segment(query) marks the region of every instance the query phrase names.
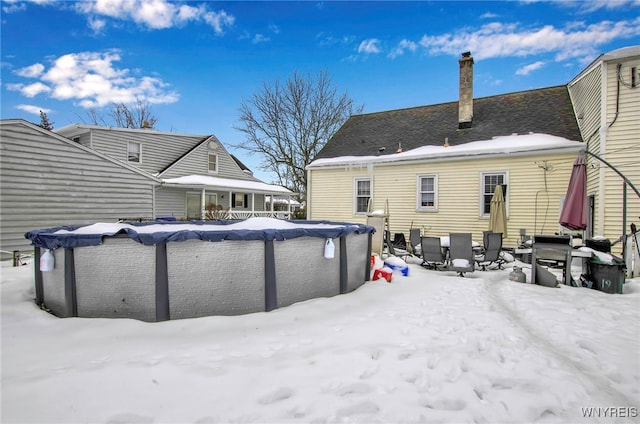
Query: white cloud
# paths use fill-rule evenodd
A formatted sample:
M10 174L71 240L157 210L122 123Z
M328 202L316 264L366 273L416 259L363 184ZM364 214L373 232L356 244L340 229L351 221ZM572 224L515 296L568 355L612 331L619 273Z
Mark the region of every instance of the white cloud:
M106 21L104 19L94 18L90 18L87 23L89 27L95 34L99 34L102 33L106 25Z
M485 19L494 19L498 17L498 15L494 13L490 12L486 12L480 16L480 18Z
M108 18L122 20L130 20L149 29L164 29L185 24L190 21L202 21L211 26L216 34L222 34L226 28L233 25L235 18L223 10L216 12L207 10L205 3L197 8L186 4L179 5L167 0L97 0L95 1L79 2L75 3L75 10L79 13L88 15L89 19Z
M531 64L524 66L516 71L516 75L520 75L525 76L532 72L532 71L537 70L541 68L546 64L542 61L538 61Z
M415 52L418 46L418 44L414 42L409 40L403 39L398 44L388 55L388 57L393 58L403 55L406 50L413 52Z
M28 113L34 114L39 116L41 111L45 113L50 113L51 111L50 109L46 108L44 108L32 105L22 104L20 104L15 107L18 109L24 111Z
M636 7L640 6L640 0L590 0L588 1L572 3L574 2L567 2L567 6L575 6L579 13L585 14L590 13L602 9L616 9L623 8ZM559 4L563 4L565 2L559 2Z
M114 65L122 59L116 50L104 53L88 52L67 54L55 59L48 69L43 68L38 75L40 81L28 85L22 84L7 84L8 89L21 92L24 96L29 97L45 93L51 97L60 100L73 100L85 108L104 106L112 102L121 103L129 103L139 99L145 100L152 104L161 103L172 103L178 100L178 94L168 88L168 85L158 78L149 76L135 77L131 75L129 69L119 69ZM34 65L23 69L33 68Z
M251 41L253 44L257 44L270 41L270 38L265 36L261 34L255 34Z
M484 25L475 31L464 31L434 36L424 35L419 44L432 54L447 54L456 55L464 51L471 51L475 59L482 59L500 57L523 57L545 53L555 53L557 60L593 58L598 55L598 46L605 44L614 39L632 38L640 35L640 17L633 20L615 22L607 21L589 25L571 23L570 28L559 28L549 25L534 29L526 28L522 29L516 24L505 24L496 22Z
M273 32L275 34L279 34L280 32L280 28L279 26L274 24L270 24L269 26L269 30Z
M221 34L224 32L224 28L228 26L232 26L235 20L235 19L232 15L228 15L224 10L219 12L209 12L204 15L204 19L206 23L213 27L216 34Z
M41 63L36 63L36 64L16 70L15 73L20 76L28 78L36 78L40 76L45 69L44 65L40 64Z
M372 54L376 54L380 52L381 51L379 47L378 46L379 40L375 38L371 38L373 39L367 39L362 41L358 47L357 52L359 53Z
M32 98L39 94L51 92L51 88L48 86L40 82L29 84L7 84L7 89L14 91L19 91L24 97Z

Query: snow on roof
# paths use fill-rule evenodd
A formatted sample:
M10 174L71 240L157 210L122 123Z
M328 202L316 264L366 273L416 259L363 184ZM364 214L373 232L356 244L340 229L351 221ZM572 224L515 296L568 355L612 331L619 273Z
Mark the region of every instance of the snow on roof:
M546 134L533 133L524 135L499 136L489 140L476 141L454 146L425 146L399 153L380 156L345 156L333 158L318 159L309 164L307 168L313 168L342 165L353 165L373 163L395 163L403 161L430 160L454 160L464 158L472 158L478 156L511 154L528 152L535 153L555 151L577 152L585 147L584 143Z
M259 181L240 180L198 175L190 175L181 177L163 180L164 185L187 186L203 186L215 188L222 190L243 190L256 192L293 195L294 193L286 188L276 185L269 184Z

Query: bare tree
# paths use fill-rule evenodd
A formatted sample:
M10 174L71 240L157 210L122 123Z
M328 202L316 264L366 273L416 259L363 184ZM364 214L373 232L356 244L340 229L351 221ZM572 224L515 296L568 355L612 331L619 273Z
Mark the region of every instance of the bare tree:
M274 173L277 177L277 183L301 194L302 199L306 198L307 175L305 168L314 158L320 150L351 114L362 112L362 106L354 107L354 101L346 93L338 94L327 71L323 70L314 77L309 75L303 76L295 72L283 83L278 80L271 84L264 82L259 92L255 93L251 98L243 100L239 109L241 126L235 127L246 135L246 140L234 146L262 156L261 169Z
M135 102L128 104L122 102L118 103L113 102L107 107L106 116L93 108L87 110L86 112L91 124L105 126L112 126L122 128L143 128L154 129L158 119L152 113L151 106L149 102L137 98Z

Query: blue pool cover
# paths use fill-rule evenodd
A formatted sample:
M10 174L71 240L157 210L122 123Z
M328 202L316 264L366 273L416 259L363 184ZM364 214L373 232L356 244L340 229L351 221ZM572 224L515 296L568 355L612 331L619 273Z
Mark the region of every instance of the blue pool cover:
M82 226L61 226L52 228L32 230L24 234L33 246L49 249L94 246L102 244L103 237L123 234L135 241L150 246L171 242L177 242L189 240L198 240L216 242L227 240L263 240L267 241L292 239L300 237L339 238L352 233L361 234L375 232L375 228L369 225L338 222L301 220L287 221L268 218L252 218L242 221L229 220L176 222L158 221L139 223L100 223Z

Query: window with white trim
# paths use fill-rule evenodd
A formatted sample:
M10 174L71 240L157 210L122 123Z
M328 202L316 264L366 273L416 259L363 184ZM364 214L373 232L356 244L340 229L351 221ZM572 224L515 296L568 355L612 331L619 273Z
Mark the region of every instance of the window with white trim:
M417 180L417 209L420 211L433 211L437 210L437 175L433 174L429 175L418 175Z
M368 212L368 207L369 201L371 197L371 178L356 178L354 181L354 210L355 214L364 214Z
M133 142L129 141L127 147L127 161L131 163L141 163L141 143Z
M501 185L504 197L506 202L507 190L507 172L488 172L482 173L481 180L482 178L481 197L481 216L488 216L490 213L490 204L497 185Z
M218 155L214 153L208 153L208 172L211 173L217 173L218 171Z

